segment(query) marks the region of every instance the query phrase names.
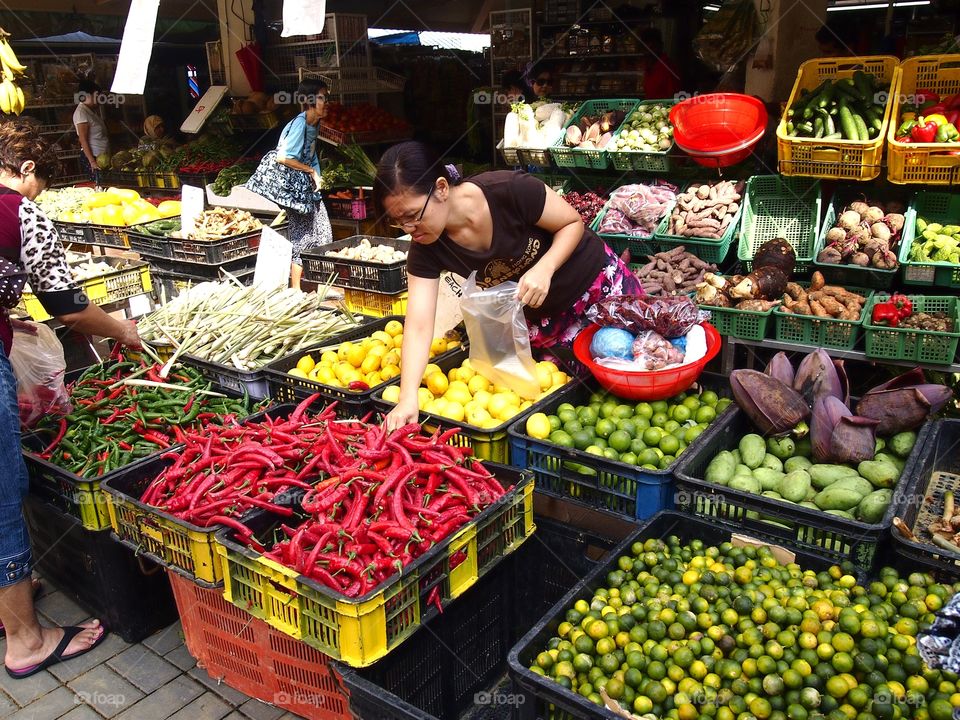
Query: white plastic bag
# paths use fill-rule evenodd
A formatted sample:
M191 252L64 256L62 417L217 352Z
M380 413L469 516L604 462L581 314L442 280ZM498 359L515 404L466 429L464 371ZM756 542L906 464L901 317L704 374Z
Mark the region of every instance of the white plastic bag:
M523 307L517 296L517 282L506 282L488 289L480 288L476 283L476 272L472 272L464 285L461 301L461 308L470 343L470 360L475 369L495 384L502 385L516 392L520 397L532 400L541 392L530 347L529 332L523 312Z
M66 365L62 346L53 330L43 324L16 322L14 326L14 340L9 358L18 384L18 401L21 424L25 427L33 427L39 419L47 415L64 415L73 411L70 399L64 384Z

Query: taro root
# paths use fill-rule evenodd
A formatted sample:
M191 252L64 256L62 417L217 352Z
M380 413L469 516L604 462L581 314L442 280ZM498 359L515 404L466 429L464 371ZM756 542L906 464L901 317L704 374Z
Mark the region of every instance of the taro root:
M845 393L844 384L841 380L840 373L830 357L824 350L818 349L804 357L797 369L794 381L793 387L811 407L822 397L832 396L843 400Z
M838 220L838 225L844 229L850 231L859 226L862 220L860 213L852 210L848 210L843 212Z
M821 263L840 264L843 258L840 249L835 245L830 245L826 247L818 254L817 261Z
M785 239L778 238L763 243L754 255L753 262L754 269L769 267L779 268L788 280L794 272L796 260L796 253L794 249Z
M580 143L583 134L580 128L576 125L572 125L566 130L565 142L571 146L576 146Z
M791 431L806 419L810 413L810 409L797 392L782 382L759 371L741 369L732 371L730 377L731 390L736 402L761 433L773 435L784 434Z
M784 293L787 283L787 277L778 267L770 266L764 266L756 269L735 286L730 289L729 294L732 299L747 300L751 299L770 300L778 299Z

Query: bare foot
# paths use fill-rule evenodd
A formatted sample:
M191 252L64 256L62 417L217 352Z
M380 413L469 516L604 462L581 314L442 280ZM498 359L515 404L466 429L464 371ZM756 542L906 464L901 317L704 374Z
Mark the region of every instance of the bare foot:
M37 648L31 649L8 636L5 663L7 667L14 671L22 670L40 663L47 659L56 648L63 637L64 630L59 627L49 628L41 626L42 644ZM86 651L99 640L104 631L98 619L93 619L78 625L85 629L79 633L71 640L63 654L64 659L68 659L72 655Z

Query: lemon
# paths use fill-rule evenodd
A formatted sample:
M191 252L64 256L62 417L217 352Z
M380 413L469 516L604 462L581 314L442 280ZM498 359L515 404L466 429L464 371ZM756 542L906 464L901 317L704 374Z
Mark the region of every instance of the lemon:
M527 434L531 437L539 439L545 439L551 434L551 425L546 414L539 412L533 414L527 418L525 428Z
M486 408L492 416L500 417L504 409L510 405L510 401L505 393L500 392L493 394L486 406Z
M426 404L425 411L431 414L442 416L445 414L447 403L442 397L433 400Z
M403 338L403 334L401 333L393 337L394 348L399 348L402 346Z
M516 405L512 405L508 404L502 409L500 413L497 417L502 421L508 420L520 413L520 408Z
M382 396L383 400L393 403L397 403L400 395L400 389L398 385L390 385L383 390Z
M444 416L456 422L462 422L464 419L464 409L461 404L454 402L448 402L445 409Z
M553 362L549 361L541 361L536 364L537 369L543 369L552 373L558 371L557 366Z
M434 397L427 388L420 387L422 388L418 388L418 407L423 408L429 403L433 401ZM399 398L399 390L397 394Z
M532 401L528 400L524 400L519 406L519 411L523 411L531 407L533 403Z
M391 366L398 366L400 363L400 355L398 350L391 350L382 356L380 363L382 367Z
M325 384L329 384L337 379L333 368L326 366L318 366L316 373L316 378L318 382Z
M382 344L376 343L367 351L367 356L373 355L378 357L382 357L386 355L393 348L389 348Z
M384 331L376 331L371 335L371 339L381 342L385 345L392 347L393 345L393 336Z
M443 373L436 364L430 363L425 367L423 378L425 380L433 374L439 372Z
M329 350L322 352L320 360L320 364L332 365L336 363L339 359L336 352Z
M449 384L447 377L439 370L428 376L426 380L426 386L435 396L441 396L447 391Z
M381 363L381 359L378 355L368 354L363 360L360 366L361 373L370 374L380 369Z
M449 382L453 382L459 379L459 368L453 368L448 371L447 375Z
M473 378L477 376L476 371L471 367L467 365L462 365L459 369L457 378L467 383ZM448 347L449 350L449 344Z
M361 345L354 345L348 352L345 359L355 368L360 368L366 356L366 349Z
M337 349L337 357L339 361L346 361L350 352L352 351L355 346L354 343L348 341L341 344Z
M483 429L490 429L498 427L501 423L501 421L491 417L481 422L479 426Z
M553 385L553 373L549 370L538 365L536 369L536 377L541 391L547 390L549 388Z
M364 380L372 388L381 384L383 380L380 373L376 371L371 371L373 372L366 373Z
M444 396L449 400L464 405L472 400L472 395L469 390L467 384L461 380L455 380L450 382L447 390L445 391Z
M502 394L510 391L510 389L505 386L498 384L493 384L491 390L492 393L497 394Z
M305 355L298 360L296 367L306 373L312 372L316 365L315 361L313 359L310 355Z
M395 320L391 320L386 323L383 331L392 337L395 337L403 332L403 324L399 321Z
M473 374L467 381L467 385L469 390L472 395L476 395L479 391L488 391L491 386L490 382L480 374ZM469 372L473 372L471 368L466 368Z
M398 365L382 365L380 371L381 376L385 380L389 380L394 378L400 375L400 369Z
M295 367L288 371L289 375L305 379L307 379L307 373L298 367Z
M485 408L475 406L473 407L465 407L466 413L466 421L472 425L482 427L484 423L492 418Z
M552 374L552 387L556 388L557 387L564 385L569 381L569 376L565 372L559 371Z
M447 351L447 342L445 338L435 338L431 344L430 348L430 352L435 355L439 355Z
M481 390L473 392L473 401L485 409L489 409L489 404L493 397L493 395L487 390Z

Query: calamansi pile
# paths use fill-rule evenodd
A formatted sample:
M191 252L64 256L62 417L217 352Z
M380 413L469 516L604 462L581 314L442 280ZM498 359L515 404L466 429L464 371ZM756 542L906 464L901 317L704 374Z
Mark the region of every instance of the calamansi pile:
M128 226L181 215L181 201L173 200L164 201L156 206L141 197L134 189L110 188L103 192L96 192L83 195L77 207L61 209L52 219L64 222L83 223L87 222L98 225L115 226ZM48 202L48 198L44 198L44 203ZM41 208L46 206L41 202ZM57 191L46 191L52 193Z
M770 548L734 547L729 541L712 547L697 539L685 544L674 537L635 542L614 564L604 583L569 606L554 636L536 656L528 658L530 671L548 677L599 706L605 695L642 719L687 720L950 720L960 703L956 673L927 668L916 647L916 634L928 626L959 586L937 584L929 574L916 572L904 577L892 568L882 568L876 581L859 584L850 565L817 572L779 563Z
M327 385L358 391L363 391L399 376L401 363L401 349L403 338L403 323L396 320L388 321L383 330L376 331L366 338L353 341L345 341L335 348L322 352L318 359L308 353L300 358L295 366L288 371L289 375L311 380ZM430 358L460 346L460 341L457 336L436 338L431 345Z
M428 364L419 391L419 407L422 411L458 422L464 422L483 429L498 427L539 400L563 386L569 381L569 376L550 361L540 361L535 368L541 392L533 399L525 399L509 388L496 384L476 371L467 358L459 367L450 369L446 375L436 364ZM383 400L396 404L399 398L400 386L390 386L383 391Z

